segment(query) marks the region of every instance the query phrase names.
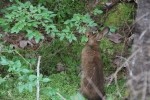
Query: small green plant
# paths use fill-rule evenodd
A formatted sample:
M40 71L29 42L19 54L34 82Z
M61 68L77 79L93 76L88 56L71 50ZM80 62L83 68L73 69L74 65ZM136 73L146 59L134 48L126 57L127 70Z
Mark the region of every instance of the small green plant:
M72 30L77 31L77 32L82 34L86 32L87 27L93 27L98 25L91 19L89 14L82 15L80 14L74 14L72 19L67 20L63 23L67 26L66 27L64 30L61 30L66 32L66 33L70 31L68 30ZM71 33L69 37L67 37L70 43L71 42L73 41L71 40L76 40L76 37L72 34L71 36ZM81 42L83 41L87 41L87 40L84 35L83 37L82 35Z
M2 73L0 75L0 85L2 88L0 90L0 96L2 97L4 96L5 98L7 94L8 96L7 92L12 91L14 89L18 89L18 92L21 93L27 91L32 92L34 89L37 83L37 80L41 82L39 83L46 83L50 81L50 79L48 78L44 78L42 74L38 77L35 74L34 70L30 67L36 64L31 60L35 58L30 59L26 59L22 56L21 55L18 51L12 48L12 46L7 46L3 44L5 43L0 42L0 70Z
M28 68L23 64L21 62L18 58L18 60L8 60L5 56L1 56L0 63L0 65L4 66L6 69L7 67L8 73L7 75L11 77L7 77L10 78L12 77L9 75L12 75L17 79L16 82L15 82L20 93L24 91L25 90L27 90L31 92L33 91L33 87L36 86L37 76L33 74L33 70L32 70ZM41 82L47 82L50 80L47 78L43 78L42 75L38 78ZM1 79L1 83L6 82L6 77L2 78L1 76L2 81Z
M30 40L34 38L37 43L42 39L44 39L44 33L48 34L52 37L54 37L56 36L60 38L60 40L66 39L70 41L68 42L72 42L74 39L76 42L77 38L74 33L76 32L83 33L85 32L87 27L92 27L98 25L91 19L89 14L81 15L83 14L74 14L72 19L71 19L64 21L64 25L58 29L56 24L54 22L56 14L53 13L55 12L50 11L46 8L45 7L40 5L36 6L33 6L29 1L24 3L18 2L18 4L14 4L4 10L3 9L4 14L4 18L0 18L0 26L3 27L6 32L9 32L13 34L25 33L26 37ZM97 13L99 13L98 10Z
M42 39L44 39L43 32L43 31L50 35L54 36L57 31L55 24L53 22L53 18L57 15L50 11L43 6L39 5L38 6L34 6L29 2L23 3L19 2L19 4L14 4L4 10L4 18L1 18L0 21L1 27L3 27L4 28L6 32L11 32L9 33L17 34L23 32L25 32L27 38L30 39L35 38L35 41L38 42Z
M85 11L85 1L79 0L37 0L33 2L39 1L37 2L40 3L44 5L49 9L53 11L57 14L56 18L58 19L58 23L60 23L65 20L72 18L73 14L77 13L84 14L85 14L84 11L85 13L84 9Z
M96 8L96 9L93 10L93 14L96 15L104 13L103 12L103 11Z
M109 26L110 30L110 32L114 33L115 31L116 33L117 28L113 26Z

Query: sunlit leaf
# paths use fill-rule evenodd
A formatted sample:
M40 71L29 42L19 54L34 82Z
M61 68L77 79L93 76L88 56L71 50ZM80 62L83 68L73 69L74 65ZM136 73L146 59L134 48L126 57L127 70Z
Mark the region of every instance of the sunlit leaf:
M49 82L51 80L48 78L44 78L43 77L42 82Z
M81 38L81 42L87 42L88 40L89 39L85 36L82 36Z
M5 56L1 56L0 64L3 65L8 65L9 63L9 62L6 58Z
M32 81L36 79L38 77L35 75L29 75L29 80Z
M94 12L94 15L102 14L103 12L103 11L98 9L94 9L93 14Z

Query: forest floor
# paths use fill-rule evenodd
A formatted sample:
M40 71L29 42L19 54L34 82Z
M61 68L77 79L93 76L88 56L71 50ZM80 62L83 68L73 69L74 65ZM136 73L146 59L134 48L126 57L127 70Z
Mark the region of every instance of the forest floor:
M126 88L126 86L127 72L125 68L122 68L114 77L114 74L118 68L122 66L124 59L126 59L130 53L131 47L130 41L128 41L130 36L132 35L131 30L132 32L132 22L134 21L135 11L135 5L131 3L130 3L121 2L116 4L116 5L103 15L98 18L96 18L97 21L102 22L104 26L108 26L110 28L111 32L108 37L103 38L100 44L100 46L101 54L104 65L105 84L105 88L107 100L120 100L128 95ZM77 41L72 43L68 43L65 41L61 41L48 39L48 40L43 43L42 45L38 44L37 46L30 48L24 49L20 49L19 52L25 57L37 57L37 55L43 56L42 57L40 66L41 68L41 73L50 78L50 82L49 82L45 84L41 84L41 87L51 87L53 92L57 92L56 91L60 94L56 94L52 92L50 92L50 93L52 100L62 100L61 96L67 100L77 100L79 99L75 99L79 94L78 95L80 84L80 57L81 51L84 45L84 44ZM28 92L22 92L24 93L18 95L17 88L12 90L8 92L12 92L7 97L3 97L3 100L34 100L36 96L36 92L35 89L32 93ZM41 93L41 100L50 100L49 97L45 97L44 93ZM117 79L116 81L114 80Z

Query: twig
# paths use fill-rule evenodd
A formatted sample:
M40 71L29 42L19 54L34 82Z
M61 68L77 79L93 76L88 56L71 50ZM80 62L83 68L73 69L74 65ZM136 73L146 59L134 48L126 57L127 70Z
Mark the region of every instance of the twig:
M62 100L66 100L61 94L57 92L56 94L61 97Z
M116 70L114 74L112 74L112 76L109 83L108 83L107 87L110 85L114 78L116 78L118 73L124 66L126 64L138 53L140 49L137 49L125 62Z
M31 66L30 62L25 59L17 50L14 50L14 52L18 54L25 62Z
M40 69L39 71L40 67L39 69L40 65L41 56L38 57L37 70L37 89L36 96L36 100L40 100L40 85L39 81Z

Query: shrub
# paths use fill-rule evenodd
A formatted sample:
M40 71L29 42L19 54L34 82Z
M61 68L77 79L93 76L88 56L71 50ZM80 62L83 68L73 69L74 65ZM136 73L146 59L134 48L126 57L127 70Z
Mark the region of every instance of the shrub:
M77 40L77 39L74 33L76 31L80 33L84 33L86 29L86 27L89 27L96 26L96 23L91 19L89 14L81 15L83 14L74 14L72 18L65 21L61 21L65 23L58 28L57 29L57 24L54 23L55 19L56 14L53 12L48 10L48 9L41 5L33 6L30 1L23 3L19 2L16 4L14 4L7 8L3 10L4 14L4 18L0 18L0 26L3 27L6 32L13 34L25 33L26 37L30 40L34 38L37 44L41 39L44 39L44 33L48 34L52 37L54 37L56 36L60 38L60 40L66 39L70 41L68 42L72 42L73 40ZM59 27L59 24L58 25Z

